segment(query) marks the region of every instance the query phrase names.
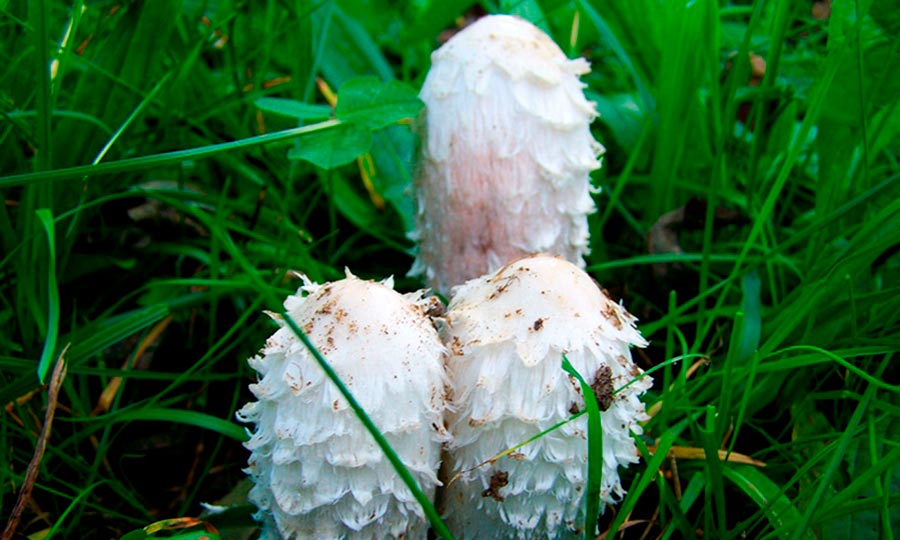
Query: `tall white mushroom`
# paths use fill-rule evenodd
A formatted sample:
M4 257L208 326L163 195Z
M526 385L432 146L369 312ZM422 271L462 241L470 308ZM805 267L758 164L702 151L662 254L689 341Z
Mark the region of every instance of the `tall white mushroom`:
M587 215L596 209L590 195L589 172L601 166L597 158L604 148L592 138L589 125L596 116L595 104L585 99L579 76L590 71L585 59L569 60L551 38L529 22L513 16L497 15L484 17L458 33L432 55L432 65L419 96L425 103L425 125L416 181L419 253L410 274L423 276L430 287L446 295L450 287L486 273L523 256L539 252L557 254L583 267L582 257L588 250Z
M628 387L613 393L643 373L632 361L629 347L647 345L635 327L635 319L620 305L610 300L584 271L563 259L541 255L516 261L487 276L472 280L456 288L441 333L449 349L448 372L454 386L448 423L453 439L449 446L449 477L460 475L445 488L444 511L449 528L461 539L572 538L580 534L587 459L585 415L517 449L514 454L485 465L493 456L526 441L585 408L580 385L560 368L563 354L592 386L600 404L603 435L602 502L613 502L624 493L616 468L639 461L631 432L641 434L639 422L648 418L638 396L651 386L650 377L642 377Z
M420 506L337 389L292 330L284 325L270 337L260 355L248 361L262 378L250 387L257 400L246 405L237 413L240 419L257 425L246 447L252 451L247 471L256 481L249 498L259 507L264 539L342 539L425 538L427 524ZM344 280L322 285L308 283L284 302L286 310L325 357L386 438L427 495L434 497L442 443L448 439L442 416L445 406L445 377L442 364L447 352L426 312L427 303L419 293L405 296L393 291L391 279L381 283L361 280L349 274Z

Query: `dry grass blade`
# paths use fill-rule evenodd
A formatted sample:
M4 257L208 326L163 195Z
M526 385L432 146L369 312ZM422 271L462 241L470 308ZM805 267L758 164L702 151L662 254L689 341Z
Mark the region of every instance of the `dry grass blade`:
M24 509L29 499L38 475L41 461L51 432L51 428L58 399L59 391L66 372L64 355L68 349L68 344L60 354L56 363L48 389L48 400L44 423L37 441L35 450L29 465L15 505L12 511L8 522L2 536L2 540L12 540Z
M159 340L160 337L174 318L170 315L155 325L148 335L140 342L131 362L131 368L133 369L138 365L140 360L148 348ZM102 412L108 412L116 395L117 395L123 380L122 376L118 376L112 378L104 389L92 414L96 415ZM122 365L122 371L128 370L128 360Z
M667 456L671 458L682 459L694 459L701 460L706 458L704 448L677 446L670 446ZM718 450L719 460L756 466L759 467L765 467L766 463L752 458L743 454L732 452L730 453L726 450ZM649 446L650 453L655 453L656 446Z

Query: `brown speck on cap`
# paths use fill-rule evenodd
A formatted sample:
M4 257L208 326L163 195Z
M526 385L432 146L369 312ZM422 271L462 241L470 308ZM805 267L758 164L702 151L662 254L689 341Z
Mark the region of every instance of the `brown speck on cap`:
M604 317L618 330L622 330L623 326L623 323L620 318L617 310L615 305L611 300L606 303L601 312Z
M505 471L497 471L490 478L489 488L482 492L482 497L488 497L493 498L501 503L505 498L499 493L500 489L508 485L509 473Z
M593 382L591 384L591 388L594 393L599 408L602 412L608 410L612 403L614 396L614 391L611 368L607 365L604 365L596 371Z

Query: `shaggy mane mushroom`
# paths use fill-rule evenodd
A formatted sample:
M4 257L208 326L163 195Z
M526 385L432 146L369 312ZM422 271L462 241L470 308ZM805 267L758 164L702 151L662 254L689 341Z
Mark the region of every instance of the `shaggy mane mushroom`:
M425 101L423 139L415 185L418 199L418 255L410 274L423 275L430 288L447 295L451 287L492 271L523 256L539 252L557 254L582 267L582 256L588 252L587 215L596 209L590 194L589 172L601 166L597 158L605 149L591 136L590 124L597 114L593 103L585 100L579 76L590 71L585 59L570 60L546 34L530 23L515 16L499 15L484 17L458 33L432 54L432 65L419 96Z

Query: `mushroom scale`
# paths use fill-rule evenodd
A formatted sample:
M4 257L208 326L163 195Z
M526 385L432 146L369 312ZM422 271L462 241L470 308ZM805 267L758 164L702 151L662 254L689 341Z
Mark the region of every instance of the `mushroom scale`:
M252 452L247 470L255 482L248 498L260 508L257 516L263 523L262 539L287 540L303 538L342 539L425 538L428 525L422 509L349 405L293 331L280 320L281 328L270 337L260 355L248 360L261 378L249 387L258 401L246 404L236 416L257 426L246 446ZM434 301L416 293L404 296L394 291L391 279L381 283L357 279L348 272L346 279L323 285L307 283L284 303L285 308L327 360L382 433L429 498L434 496L442 444L449 439L442 417L446 405L443 361L447 353L426 310Z
M647 345L635 327L635 318L605 295L584 271L560 258L538 255L513 262L490 275L469 281L456 288L440 332L450 350L448 373L454 387L447 420L453 439L448 448L447 471L452 479L445 488L443 513L451 530L461 539L575 538L583 518L583 498L587 465L586 416L575 419L492 463L486 463L494 456L529 440L585 408L579 383L561 369L563 354L595 390L602 409L603 443L602 502L614 502L624 494L616 469L639 460L631 433L642 433L639 422L648 418L639 396L651 386L651 380L631 361L630 347Z
M514 16L496 15L484 17L458 33L432 55L432 65L419 95L425 103L423 138L415 184L418 202L417 230L412 236L420 245L410 275L423 275L429 287L445 295L452 286L492 271L520 257L540 252L557 254L581 266L588 249L587 215L596 210L591 195L589 172L600 167L598 157L605 149L591 136L590 123L597 116L595 104L585 99L579 76L590 71L585 59L569 60L551 38L529 22Z

